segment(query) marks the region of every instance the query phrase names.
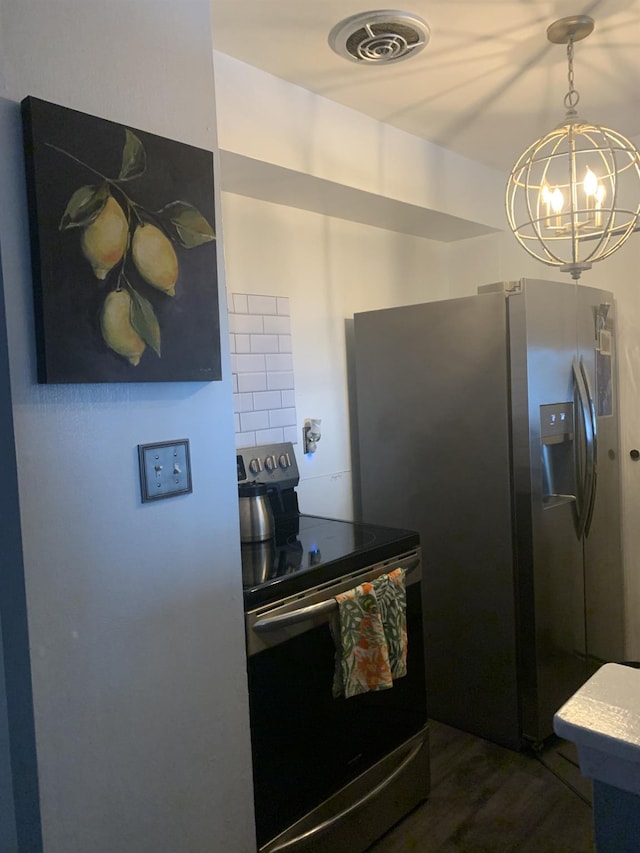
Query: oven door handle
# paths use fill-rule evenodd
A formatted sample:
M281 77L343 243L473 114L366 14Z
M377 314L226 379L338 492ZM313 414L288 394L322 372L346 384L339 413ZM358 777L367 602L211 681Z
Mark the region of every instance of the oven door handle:
M314 617L328 614L337 609L337 602L332 598L313 605L306 606L284 614L265 618L255 622L253 626L253 630L259 633L267 632L303 622Z
M329 599L279 615L267 617L259 620L253 624L252 629L259 633L263 633L280 629L303 622L312 618L329 614L337 609L337 603L334 597ZM406 562L406 577L420 565L419 557Z
M370 801L382 794L387 787L392 784L395 780L414 760L419 753L425 746L426 737L415 744L405 757L389 775L357 801L330 818L295 837L273 847L269 847L269 853L277 853L281 851L291 850L302 841L306 841L328 829L352 813L366 805Z

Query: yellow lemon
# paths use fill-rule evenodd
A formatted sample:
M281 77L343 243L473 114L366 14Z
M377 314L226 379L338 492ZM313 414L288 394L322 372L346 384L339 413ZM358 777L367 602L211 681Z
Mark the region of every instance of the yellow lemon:
M160 229L149 223L137 227L133 235L132 248L132 255L135 266L142 277L151 285L169 295L173 296L178 275L178 260L171 242Z
M101 318L101 327L104 340L110 348L127 359L134 366L138 365L146 345L130 323L131 298L126 290L114 290L107 295L103 307Z
M121 207L113 197L109 196L99 215L83 230L81 244L84 255L89 261L97 278L103 281L111 269L122 259L128 244L128 223L125 215Z

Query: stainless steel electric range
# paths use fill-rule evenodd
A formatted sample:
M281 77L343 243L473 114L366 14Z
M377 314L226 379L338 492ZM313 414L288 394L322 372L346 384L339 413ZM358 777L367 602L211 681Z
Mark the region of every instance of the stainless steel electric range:
M360 853L429 794L429 760L421 597L422 564L418 533L411 531L300 514L296 489L300 476L292 443L284 443L237 450L238 484L256 481L267 484L275 521L275 536L263 542L242 545L242 556L257 842L260 853L287 851L291 853ZM331 696L335 649L328 625L336 608L335 595L398 567L407 568L408 673L390 689L339 700Z

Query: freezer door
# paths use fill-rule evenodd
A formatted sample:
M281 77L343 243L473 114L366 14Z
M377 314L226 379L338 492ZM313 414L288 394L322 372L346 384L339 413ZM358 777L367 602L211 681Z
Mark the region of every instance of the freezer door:
M618 419L615 303L610 292L579 286L577 290L578 316L578 344L579 356L593 396L593 405L596 427L597 465L594 499L590 521L586 528L583 542L585 573L587 652L591 670L606 661L622 661L625 657L624 604L624 585L621 546L619 426Z
M360 494L363 520L418 530L422 545L428 713L431 717L515 749L521 745L518 697L509 439L506 310L504 294L498 293L357 314L354 323Z

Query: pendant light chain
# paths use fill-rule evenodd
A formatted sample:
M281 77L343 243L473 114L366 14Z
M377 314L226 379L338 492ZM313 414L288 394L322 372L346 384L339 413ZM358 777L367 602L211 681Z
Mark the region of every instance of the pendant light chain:
M572 36L570 36L567 43L568 76L569 90L565 96L564 101L565 106L569 114L575 114L577 105L580 99L579 93L574 87L574 72L573 68L574 48L574 41Z

